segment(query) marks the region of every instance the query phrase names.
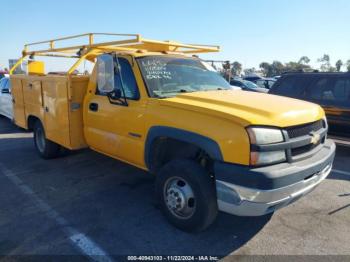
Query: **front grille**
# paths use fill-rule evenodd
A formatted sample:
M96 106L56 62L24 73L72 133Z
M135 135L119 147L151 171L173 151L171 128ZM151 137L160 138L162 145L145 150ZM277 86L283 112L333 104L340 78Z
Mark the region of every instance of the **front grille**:
M286 130L290 139L298 137L303 136L310 134L310 132L314 132L319 130L324 127L323 119L315 122L297 126L286 128Z
M287 134L288 132L289 139L293 139L296 138L310 135L310 133L315 132L317 132L323 128L326 128L326 125L323 119L318 121L314 122L297 126L290 127L286 128ZM307 153L311 151L317 147L322 143L324 143L326 137L322 137L316 144L312 144L312 143L299 147L293 148L291 150L291 156L293 157Z
M322 141L321 140L316 144L310 144L300 147L291 149L291 154L293 157L299 155L306 153L312 150L321 144Z

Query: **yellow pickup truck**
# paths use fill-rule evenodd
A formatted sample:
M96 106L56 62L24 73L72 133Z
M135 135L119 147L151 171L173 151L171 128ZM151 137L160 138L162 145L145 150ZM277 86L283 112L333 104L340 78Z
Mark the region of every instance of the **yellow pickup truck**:
M12 69L11 74L24 59L29 59L28 75L11 75L15 123L20 127L34 131L34 144L39 155L45 159L57 157L61 148L75 150L88 147L101 153L148 171L156 176L155 191L163 213L171 223L184 231L202 231L213 222L219 210L241 216L258 216L273 212L295 201L315 188L330 173L335 153L335 145L327 136L327 123L324 112L318 105L293 99L266 94L232 90L229 84L209 65L198 58L196 54L219 51L219 47L178 43L171 41L157 41L144 38L139 35L108 35L123 38L117 40L95 43L93 33L25 45L22 57ZM33 60L40 56L75 58L75 63L64 75L45 74L43 62ZM72 72L85 60L93 62L94 66L91 75L80 75ZM57 42L79 38L88 41L80 46L56 47ZM48 44L47 49L34 48Z

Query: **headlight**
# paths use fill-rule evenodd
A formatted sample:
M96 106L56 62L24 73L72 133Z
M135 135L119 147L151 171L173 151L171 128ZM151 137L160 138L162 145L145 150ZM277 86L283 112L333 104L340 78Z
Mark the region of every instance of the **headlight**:
M262 145L277 143L285 141L284 140L283 135L281 131L282 130L271 128L250 127L247 130L250 138L251 144Z
M250 163L252 165L256 166L261 165L265 165L283 162L286 160L286 155L284 150L279 151L261 152L251 152Z
M284 138L281 130L275 128L255 127L248 127L247 130L250 139L251 145L258 145L256 146L274 144L284 142ZM259 165L265 165L283 162L286 161L286 154L284 150L274 151L267 151L261 152L255 151L251 149L250 158L250 165L258 166Z

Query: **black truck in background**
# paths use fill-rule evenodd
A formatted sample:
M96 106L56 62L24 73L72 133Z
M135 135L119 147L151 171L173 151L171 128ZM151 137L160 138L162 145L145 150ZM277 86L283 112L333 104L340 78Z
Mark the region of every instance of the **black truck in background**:
M301 72L295 73L286 73L282 75L269 91L270 94L285 96L308 101L321 105L324 109L327 116L329 127L329 134L346 139L348 142L350 139L350 73L329 73L313 72L311 73Z

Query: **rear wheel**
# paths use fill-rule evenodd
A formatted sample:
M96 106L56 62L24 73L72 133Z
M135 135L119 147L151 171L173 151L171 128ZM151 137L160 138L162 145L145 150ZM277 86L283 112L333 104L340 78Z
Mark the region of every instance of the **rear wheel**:
M156 185L156 192L157 196L160 201L161 209L168 220L174 225L180 229L186 231L196 232L204 230L215 220L218 211L216 195L214 182L204 168L195 162L187 159L178 159L170 162L162 168L157 176Z
M41 157L45 159L49 159L57 157L59 155L61 147L57 144L47 139L46 137L44 128L39 120L35 122L34 129L34 141L35 147L38 153Z

